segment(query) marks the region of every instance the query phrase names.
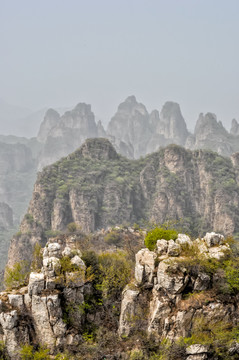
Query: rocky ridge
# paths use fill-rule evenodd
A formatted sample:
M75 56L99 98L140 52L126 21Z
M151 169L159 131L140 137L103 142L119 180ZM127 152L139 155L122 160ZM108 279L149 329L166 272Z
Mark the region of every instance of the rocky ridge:
M227 258L232 256L232 250L222 234L208 233L203 238L192 241L186 234L179 234L175 241L158 240L155 252L144 248L136 254L135 277L123 290L118 328L112 329L118 350L108 354L106 348L102 348L100 358L115 359L131 359L132 354L137 353L147 359L151 350L141 343L140 335L144 330L145 338L154 336L159 354L163 351L159 341L167 338L172 347L180 338L187 339L177 349L177 357L173 357L173 347L169 356L164 359L191 360L224 359L218 355L216 346L221 344L216 329L224 324L225 333L239 327L238 296L227 287L229 296L225 296L225 280L221 272ZM96 296L91 277L87 277L87 267L73 235L65 238L51 238L43 250L42 270L30 273L28 287L0 293L0 338L5 344L10 359L15 360L20 359L19 352L22 344L46 345L52 355L68 350L76 359L86 341L83 336L87 325L86 312L82 311L89 295ZM225 343L220 351L226 356L238 356L239 348L236 338L231 335L232 341ZM101 310L97 307L88 315L93 322L102 328L106 327L107 315L100 317ZM198 342L197 323L201 321L201 335L207 334L209 341L205 343L205 337L201 337L202 343ZM64 313L74 308L73 322L67 323ZM137 334L139 347L135 348L135 342L130 343L130 338ZM219 265L211 270L205 265L205 261ZM191 256L193 250L197 252L195 265ZM105 314L112 312L112 306L107 306ZM125 351L125 339L129 339L129 345ZM214 327L215 334L208 332ZM97 359L92 355L89 359Z
M28 210L21 224L19 233L11 241L8 264L11 266L17 261L30 258L35 242L39 242L44 246L47 240L46 233L50 231L64 231L69 223L73 222L87 233L110 226L126 223L139 223L145 221L160 223L170 220L183 221L180 225L190 232L195 231L202 233L209 227L228 235L238 232L239 203L238 164L234 155L233 162L214 153L200 150L192 152L178 146L172 145L138 161L129 160L120 156L114 149L108 140L102 139L88 139L79 150L51 166L45 168L43 172L39 174Z
M0 149L3 162L1 167L3 171L0 177L0 201L5 202L13 209L14 226L16 230L29 202L37 171L75 150L88 138L97 137L107 138L113 145L117 152L130 159L137 158L156 151L161 147L174 143L192 150L197 148L210 149L224 155L229 156L239 150L238 131L238 125L236 120L232 120L232 127L229 134L213 114L200 115L194 133L190 135L178 104L173 102L166 102L160 113L157 109L149 113L144 105L138 102L134 96L130 96L124 102L120 104L116 113L112 118L106 130L100 121L96 123L94 114L89 104L79 103L73 110L65 112L63 116L53 109L48 110L40 127L37 138L28 139L14 136L0 136L1 144ZM12 235L0 233L5 240L4 252L7 251L8 243L7 239ZM6 171L10 166L13 172L11 176ZM27 162L24 172L20 165ZM7 162L3 159L6 156L7 152ZM5 264L2 259L1 264ZM24 190L22 184L24 182Z

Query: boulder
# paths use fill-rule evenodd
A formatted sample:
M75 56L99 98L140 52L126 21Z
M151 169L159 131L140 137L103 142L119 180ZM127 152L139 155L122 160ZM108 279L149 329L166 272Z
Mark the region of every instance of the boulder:
M10 330L17 326L18 316L17 312L18 311L14 310L8 313L3 313L5 312L0 313L0 323L3 329Z
M210 284L210 276L204 273L199 273L194 284L194 291L200 291L207 290L209 288Z
M212 232L210 233L206 233L205 237L203 239L205 242L208 248L213 247L211 246L222 245L224 243L225 239L223 235L222 234L214 233L216 232Z
M44 248L47 250L46 252L44 251L46 253L43 253L43 257L53 257L60 258L61 256L61 245L55 242L56 243L50 243L49 242L48 247ZM47 252L48 251L48 254L46 254Z
M173 263L172 265L168 260L164 260L159 263L157 274L158 284L155 286L159 291L161 288L166 291L168 295L174 295L179 294L183 291L187 284L189 280L189 278L186 274L186 270L178 265L178 264Z
M137 298L139 294L139 290L137 289L132 289L128 286L125 286L127 287L123 290L122 297L121 310L119 323L119 327L118 332L121 337L123 335L128 336L133 329L134 315L135 317L136 310L136 306Z
M24 311L24 296L19 294L8 294L9 303L14 307L17 308L22 311L23 309Z
M30 274L28 288L28 293L30 296L35 295L37 295L41 293L44 288L45 281L44 279L44 275L43 273L39 273L31 272Z
M168 241L163 239L159 239L161 240L157 240L156 246L157 248L157 254L160 255L166 255L168 250Z
M228 251L230 251L230 248L228 244L224 244L226 245L221 245L214 247L209 248L208 253L209 253L209 257L214 258L218 260L219 260L223 259Z
M75 255L71 260L71 262L72 264L77 266L78 267L79 267L83 270L85 270L86 267L84 261L77 255Z
M168 256L176 257L179 256L179 255L181 251L181 246L178 244L173 241L175 240L169 240L168 243L168 253L167 251Z
M155 260L157 256L154 252L146 248L144 248L139 251L136 255L135 276L136 282L139 284L146 282L152 283L153 279L154 272L155 266Z
M187 357L187 360L205 360L208 358L207 355L208 351L208 347L204 345L198 344L194 344L186 348L186 354L190 356Z
M188 245L190 248L193 244L193 243L191 239L190 239L188 235L184 234L178 234L178 238L175 241L176 243L180 245L185 245L183 246Z
M45 257L47 258L43 258L43 269L48 277L54 277L56 274L59 269L60 271L60 262L59 258L55 257Z

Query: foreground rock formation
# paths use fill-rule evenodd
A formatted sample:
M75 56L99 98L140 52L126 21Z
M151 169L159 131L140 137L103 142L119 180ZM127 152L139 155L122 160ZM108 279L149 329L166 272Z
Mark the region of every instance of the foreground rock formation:
M90 266L83 261L79 245L74 236L51 238L43 250L42 268L30 273L28 286L0 293L0 339L4 342L10 359L15 360L20 359L20 349L25 344L46 346L52 355L68 351L76 359L151 359L152 350L167 360L198 360L231 358L236 359L239 354L239 345L236 340L239 327L238 294L239 288L227 274L228 269L236 271L236 255L222 234L208 233L203 238L192 241L187 235L179 234L176 240L158 240L155 251L150 251L145 247L136 254L135 275L130 284L123 289L120 314L115 315L119 322L113 325L108 321L114 311L116 299L110 298L104 300L99 297L99 291L94 284L94 277L89 275ZM87 345L86 333L89 319L102 332L105 327L110 326L114 343L112 351L106 346L107 342L100 346L100 353L92 355L92 343ZM90 296L98 301L87 315L87 309ZM153 350L145 345L146 338L156 339ZM84 346L89 346L87 356L79 357ZM178 352L174 355L176 345ZM103 304L105 311L100 310ZM167 346L163 346L162 339Z

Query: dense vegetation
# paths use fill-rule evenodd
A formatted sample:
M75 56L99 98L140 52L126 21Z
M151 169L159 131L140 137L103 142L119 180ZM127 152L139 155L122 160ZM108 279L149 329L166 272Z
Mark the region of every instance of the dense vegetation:
M178 234L176 230L171 229L167 229L161 228L156 227L156 228L148 232L145 238L145 244L148 249L152 251L155 249L157 240L161 239L168 240L174 240L176 239Z

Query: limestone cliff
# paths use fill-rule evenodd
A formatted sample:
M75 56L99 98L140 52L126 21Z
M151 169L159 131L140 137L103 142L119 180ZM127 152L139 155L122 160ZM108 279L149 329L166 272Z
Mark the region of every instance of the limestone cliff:
M6 262L6 256L8 249L10 240L15 228L15 232L19 225L22 215L26 212L36 178L36 160L34 157L30 147L25 144L15 143L8 143L0 142L0 200L1 204L0 208L1 212L0 217L0 241L1 245L0 258L0 270L2 270Z
M56 355L67 351L70 359L97 359L124 360L141 359L150 360L156 357L168 360L210 360L237 359L239 354L238 332L239 324L238 297L238 281L230 273L238 274L238 254L221 234L207 233L202 239L192 240L186 235L179 233L176 240L157 240L155 252L143 247L136 255L135 274L128 285L124 289L122 295L104 297L101 286L100 273L104 265L111 282L108 286L114 281L109 272L109 258L105 254L101 254L101 265L97 265L97 256L90 252L83 254L79 248L82 244L73 236L61 236L50 239L41 253L42 257L35 258L38 262L38 267L34 264L35 270L30 273L28 285L0 293L0 338L5 344L7 353L11 360L19 360L21 348L24 344L34 345L31 349L37 351L39 345L47 347L52 360ZM121 264L116 254L117 266ZM123 277L122 268L119 276Z
M207 113L206 115L200 114L195 127L194 136L189 136L185 145L187 148L194 149L210 149L217 152L222 155L229 156L234 153L239 151L239 140L237 131L235 128L235 121L233 122L234 126L232 129L234 129L234 133L228 133L220 121L217 121L216 115L211 113Z
M239 125L236 119L233 119L231 125L230 133L235 136L238 136L239 134Z
M173 143L181 145L184 145L188 134L188 132L185 121L182 116L179 105L173 102L168 102L164 105L160 114L155 109L150 115L143 104L137 102L135 96L129 96L124 102L120 104L116 113L112 118L108 126L107 133L117 139L132 147L133 149L133 155L136 159L149 153L158 150L160 146L164 146Z
M228 158L224 158L215 153L200 150L192 152L175 145L170 146L146 157L136 161L129 160L118 155L108 140L98 138L88 140L74 153L54 164L46 168L39 174L28 210L21 224L19 233L12 238L9 253L9 264L13 265L16 261L30 258L34 244L38 241L44 246L46 239L46 233L50 231L65 231L69 223L74 222L86 233L110 226L125 223L143 223L143 221L150 221L162 223L168 220L183 220L180 225L189 232L202 233L208 228L230 234L238 232L239 203L238 166Z
M39 131L37 136L37 140L41 143L45 143L47 139L47 137L51 129L58 125L58 123L60 119L60 114L56 111L53 109L48 109L44 117L44 119L40 126Z

